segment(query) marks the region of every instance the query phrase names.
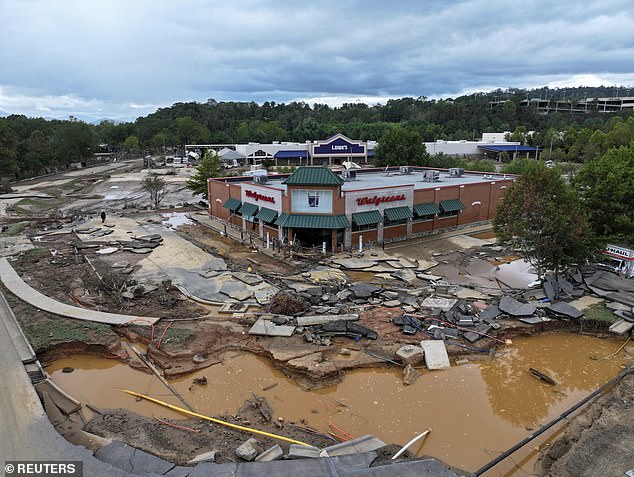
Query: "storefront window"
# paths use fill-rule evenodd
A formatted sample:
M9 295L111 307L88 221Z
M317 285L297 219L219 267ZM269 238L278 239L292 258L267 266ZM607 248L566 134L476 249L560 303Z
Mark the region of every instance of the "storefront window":
M458 210L453 210L455 211L441 211L439 215L440 218L449 217L458 216L459 212Z
M352 224L352 231L355 232L369 230L373 230L377 229L377 224L373 224L357 225L354 221Z
M386 217L385 216L384 225L386 227L398 225L405 224L407 223L407 218L400 219L392 221L391 221Z
M291 191L291 198L292 202L291 207L292 212L317 213L332 213L332 190L310 190L296 189Z
M319 206L319 191L308 191L308 206L314 208L318 208Z
M414 222L418 222L427 221L433 220L435 214L430 214L428 215L424 215L420 216L416 215L415 216L413 219Z

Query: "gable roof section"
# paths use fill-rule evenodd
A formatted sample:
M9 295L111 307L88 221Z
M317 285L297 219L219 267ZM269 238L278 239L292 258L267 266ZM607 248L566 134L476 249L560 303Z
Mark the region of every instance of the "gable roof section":
M341 186L344 182L344 180L327 167L315 166L307 166L303 167L300 167L289 177L282 183L288 185L337 186Z

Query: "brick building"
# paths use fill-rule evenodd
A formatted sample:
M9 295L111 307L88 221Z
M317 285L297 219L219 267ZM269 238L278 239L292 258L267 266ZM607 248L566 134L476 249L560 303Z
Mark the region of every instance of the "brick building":
M261 237L279 240L285 243L297 241L304 246L321 246L325 243L326 249L339 251L353 247L360 242L381 243L412 238L432 232L491 220L495 214L497 205L504 195L506 188L513 183L515 177L468 172L458 169L439 170L407 166L373 169L334 171L326 167L310 166L299 168L291 175L216 178L208 180L209 211L211 215Z

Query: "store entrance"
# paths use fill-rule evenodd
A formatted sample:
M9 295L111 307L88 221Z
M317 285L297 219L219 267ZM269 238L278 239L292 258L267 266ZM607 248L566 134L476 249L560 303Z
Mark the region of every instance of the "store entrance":
M321 251L324 241L326 244L326 251L332 251L332 229L293 229L293 237L291 239L294 243L298 243L300 247L307 248L319 248Z

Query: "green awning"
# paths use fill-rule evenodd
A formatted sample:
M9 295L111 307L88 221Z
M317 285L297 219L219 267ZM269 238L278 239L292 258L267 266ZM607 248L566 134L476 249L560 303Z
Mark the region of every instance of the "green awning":
M402 207L388 208L384 210L386 219L390 221L394 221L411 218L413 216L412 211L408 206L400 206Z
M383 219L379 211L373 210L369 211L354 213L352 213L352 219L353 223L359 226L372 225L377 224L383 221Z
M440 207L443 212L451 212L463 210L465 208L463 203L458 199L454 199L450 200L440 201Z
M283 226L284 223L288 217L288 214L284 212L282 212L274 223L274 225L279 226Z
M246 203L246 202L242 204L241 212L243 217L247 218L255 215L258 210L258 206L254 204L248 203Z
M302 214L289 214L281 225L287 228L298 228L321 229L338 229L350 227L350 225L345 215L338 215L334 216L326 215ZM280 221L278 220L276 224Z
M261 207L255 218L260 220L264 222L270 223L274 221L277 217L277 211L265 207Z
M238 200L233 198L230 198L222 205L226 208L232 211L237 211L240 207L242 203Z
M418 204L414 205L413 210L414 208L414 213L418 216L425 216L434 215L440 213L438 206L433 202L426 203Z

